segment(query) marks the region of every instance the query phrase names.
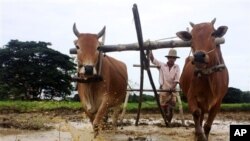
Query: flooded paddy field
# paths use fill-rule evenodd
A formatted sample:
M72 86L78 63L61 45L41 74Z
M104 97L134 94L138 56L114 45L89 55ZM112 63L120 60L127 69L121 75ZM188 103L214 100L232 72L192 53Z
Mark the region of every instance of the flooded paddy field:
M139 126L135 126L136 113L130 113L125 115L123 127L119 126L116 130L103 130L97 138L93 138L93 132L92 127L87 118L79 111L54 111L50 112L19 113L0 113L0 141L167 141L187 141L194 140L194 126L191 114L187 113L184 113L185 125L181 125L180 115L176 114L170 127L165 127L163 120L159 114L142 113L139 123ZM229 126L232 124L250 124L250 112L220 112L217 116L212 127L209 139L211 141L229 141Z

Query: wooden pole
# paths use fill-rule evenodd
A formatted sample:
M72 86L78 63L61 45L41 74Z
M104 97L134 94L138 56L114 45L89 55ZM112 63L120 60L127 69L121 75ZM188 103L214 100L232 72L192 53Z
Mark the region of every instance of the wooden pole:
M191 41L173 40L169 40L171 41L164 41L160 42L156 41L147 41L143 43L143 49L146 50L151 50L167 48L185 47L190 47L191 45ZM139 50L139 46L138 43L134 43L130 44L125 44L111 45L107 45L99 46L99 48L98 49L104 52L108 52L123 51L137 51ZM225 41L225 39L223 38L216 38L215 40L216 44L223 44Z
M135 26L137 35L138 44L138 48L140 52L140 63L142 66L140 72L141 72L140 79L140 87L139 100L137 114L135 125L138 126L139 118L140 118L140 114L142 102L142 97L144 82L144 69L146 68L145 63L146 58L143 47L144 47L143 42L143 38L141 26L140 21L139 15L138 11L137 6L138 5L134 4L132 9L133 13Z
M166 90L160 89L155 90L158 92L180 92L176 90L174 91ZM148 92L155 92L151 89L144 89L141 91ZM127 89L127 91L140 91L140 89Z
M160 68L158 66L154 65L149 65L150 68ZM133 67L140 67L142 66L138 64L134 64Z
M190 47L191 45L191 41L173 40L169 40L171 41L147 41L143 43L143 49L146 50L151 50L167 48L173 48ZM139 51L139 44L137 43L130 43L132 44L127 44L109 45L100 45L97 49L103 52L112 52L129 51ZM216 44L223 44L225 41L225 39L223 38L216 38L215 40ZM76 48L71 48L70 50L70 54L77 54Z

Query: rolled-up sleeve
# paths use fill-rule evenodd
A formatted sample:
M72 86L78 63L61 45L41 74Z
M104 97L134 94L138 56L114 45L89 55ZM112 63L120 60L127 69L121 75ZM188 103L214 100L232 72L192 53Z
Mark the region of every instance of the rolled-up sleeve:
M175 68L175 72L176 74L175 75L174 82L178 82L179 84L180 74L180 69L178 65L176 65Z
M163 85L164 83L164 78L165 76L164 71L162 65L163 67L164 63L159 61L158 60L154 58L155 59L151 62L158 67L160 68L158 68L159 70L159 80L158 80L160 85Z

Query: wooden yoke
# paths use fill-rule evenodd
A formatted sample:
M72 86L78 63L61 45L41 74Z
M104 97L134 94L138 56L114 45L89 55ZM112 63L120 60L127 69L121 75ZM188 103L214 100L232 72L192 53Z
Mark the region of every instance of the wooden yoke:
M174 40L171 40L167 41L149 41L143 42L144 50L152 50L168 48L176 48L189 47L191 46L191 42L190 41ZM129 51L138 51L140 50L139 45L138 43L129 43L131 44L126 44L108 45L100 45L97 49L103 52L112 52ZM225 43L225 39L221 37L222 38L216 38L215 40L216 44L221 44ZM71 48L70 50L70 54L75 54L77 53L75 48Z

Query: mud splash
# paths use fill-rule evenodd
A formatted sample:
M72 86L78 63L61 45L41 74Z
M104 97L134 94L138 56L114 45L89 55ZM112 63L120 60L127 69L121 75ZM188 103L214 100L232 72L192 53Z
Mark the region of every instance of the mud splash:
M99 136L96 138L93 137L93 132L91 124L85 121L77 122L68 122L60 123L56 125L54 130L46 131L28 131L9 129L0 129L1 133L0 134L0 141L7 141L11 140L16 141L77 141L164 141L168 140L169 141L173 141L194 140L194 132L193 125L192 121L186 121L186 126L184 127L178 124L180 121L175 120L172 125L177 125L179 126L169 128L163 127L163 121L158 119L159 120L150 121L143 119L140 126L134 126L134 119L129 119L131 125L122 127L123 129L119 128L115 130L109 130L101 131ZM232 122L217 120L215 123L211 132L210 140L212 141L216 140L221 141L225 141L229 139L229 125L232 123L238 123L236 122ZM146 125L145 123L149 123Z
M193 121L189 115L185 116L185 126L181 125L181 120L177 118L173 120L171 127L166 128L163 121L159 115L154 115L143 115L139 122L139 126L134 126L135 120L134 115L127 115L126 119L124 119L124 124L123 128L119 127L115 130L107 130L101 131L99 136L94 139L92 127L88 120L84 119L75 121L59 120L61 121L53 124L54 129L42 131L22 130L7 128L0 128L0 141L167 141L186 141L195 140L194 133ZM229 113L223 113L216 118L219 120L215 120L210 133L209 141L229 141L229 126L232 124L250 124L249 116L248 113L235 114Z

